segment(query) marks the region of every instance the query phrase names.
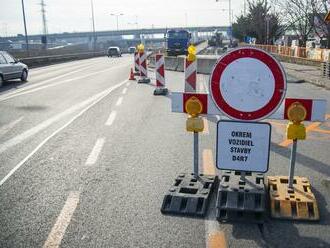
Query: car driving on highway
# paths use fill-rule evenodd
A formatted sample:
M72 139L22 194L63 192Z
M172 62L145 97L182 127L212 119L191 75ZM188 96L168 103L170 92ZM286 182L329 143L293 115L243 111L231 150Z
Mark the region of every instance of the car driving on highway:
M108 57L114 57L112 56L121 57L121 51L119 47L109 47L108 50Z
M4 51L0 51L0 88L3 84L3 82L12 79L21 79L22 82L27 81L28 75L28 66L22 63L18 60L16 59L8 53Z

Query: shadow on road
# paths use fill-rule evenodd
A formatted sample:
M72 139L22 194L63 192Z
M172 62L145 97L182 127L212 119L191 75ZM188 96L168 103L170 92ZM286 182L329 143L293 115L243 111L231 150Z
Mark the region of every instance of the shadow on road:
M296 162L304 166L316 171L329 177L330 175L329 165L326 164L309 157L298 152L297 153ZM283 147L280 146L275 143L272 142L270 147L271 151L284 157L288 159L290 159L290 149Z
M16 88L25 84L29 82L28 81L24 82L23 82L19 80L9 80L11 81L6 81L4 82L2 87L0 87L0 92L4 92L12 89L16 89Z

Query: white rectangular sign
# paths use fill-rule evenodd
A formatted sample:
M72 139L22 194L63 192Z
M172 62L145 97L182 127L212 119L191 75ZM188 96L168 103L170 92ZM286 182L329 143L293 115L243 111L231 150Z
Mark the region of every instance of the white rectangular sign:
M268 171L271 134L271 126L269 123L253 122L242 122L236 121L220 120L217 125L217 132L216 163L218 169L242 171L260 172L264 173Z

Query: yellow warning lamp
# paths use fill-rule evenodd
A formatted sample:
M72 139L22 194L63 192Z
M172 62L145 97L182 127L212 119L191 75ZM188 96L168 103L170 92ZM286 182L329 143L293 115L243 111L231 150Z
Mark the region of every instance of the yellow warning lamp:
M203 108L202 102L197 98L197 97L193 96L187 100L185 104L185 111L193 117L196 117L202 112Z
M196 47L194 45L190 45L188 48L188 53L187 60L191 62L196 60L196 52L197 54Z
M300 122L304 121L307 115L307 111L305 107L299 102L293 102L289 107L287 111L287 116L290 121L287 126L286 135L287 133L287 139L298 140L302 140L306 139L306 131L305 126Z
M199 114L202 113L203 109L203 105L201 101L196 97L193 96L187 100L185 104L185 108L186 112L191 116L187 118L186 125L186 130L189 132L202 132L204 129L204 123L201 117L198 117Z
M138 52L142 53L143 51L144 53L144 45L142 43L137 46Z

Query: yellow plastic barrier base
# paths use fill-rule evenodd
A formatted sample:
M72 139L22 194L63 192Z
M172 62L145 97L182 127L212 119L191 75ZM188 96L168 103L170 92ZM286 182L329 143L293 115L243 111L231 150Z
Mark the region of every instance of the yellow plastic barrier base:
M311 187L310 183L308 179L304 177L294 177L293 190L288 188L288 176L267 176L267 181L270 199L271 211L271 216L274 218L278 218L296 220L306 220L315 221L319 220L319 212L316 200L314 195L311 191Z

